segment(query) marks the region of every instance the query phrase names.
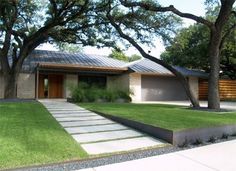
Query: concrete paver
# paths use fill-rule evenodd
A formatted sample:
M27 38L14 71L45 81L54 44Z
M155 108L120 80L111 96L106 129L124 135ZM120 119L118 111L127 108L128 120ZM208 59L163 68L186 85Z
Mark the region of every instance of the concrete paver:
M71 117L61 118L56 118L56 120L60 122L61 121L84 121L95 120L104 119L104 117L98 116L84 117L75 117L71 116L73 117L69 116Z
M68 114L52 114L55 118L59 118L74 117L85 117L96 116L98 115L92 113L84 114L80 114L82 113L78 114L69 114L69 117Z
M150 147L160 145L164 145L163 142L161 142L157 140L150 137L137 137L139 138L126 139L120 140L116 140L104 142L92 143L88 144L84 144L80 145L90 154L93 154L110 153L118 151L123 151L134 150L136 149Z
M64 122L58 122L64 127L68 127L81 126L96 125L112 124L116 122L114 122L109 120L103 119L104 120L100 120L84 121L80 121Z
M67 110L61 111L57 110L59 111L50 111L50 113L55 114L72 114L79 113L77 114L86 113L92 113L88 111L77 110L65 111Z
M75 127L69 128L65 128L67 131L68 132L71 134L88 133L95 132L106 131L119 130L124 129L128 129L128 128L122 125L118 124L112 124L108 125L101 125L91 126Z
M102 141L118 139L125 138L129 138L133 137L142 136L143 134L136 131L130 130L121 130L117 131L103 132L94 133L80 134L72 135L78 142L82 143L87 142L91 142Z

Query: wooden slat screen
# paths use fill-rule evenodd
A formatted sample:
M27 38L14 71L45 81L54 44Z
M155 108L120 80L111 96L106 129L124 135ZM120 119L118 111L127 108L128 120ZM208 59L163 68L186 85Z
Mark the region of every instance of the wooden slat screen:
M219 83L220 95L220 99L223 100L229 100L236 99L236 80L220 80ZM205 80L199 80L199 99L202 100L207 100L208 88L208 82Z

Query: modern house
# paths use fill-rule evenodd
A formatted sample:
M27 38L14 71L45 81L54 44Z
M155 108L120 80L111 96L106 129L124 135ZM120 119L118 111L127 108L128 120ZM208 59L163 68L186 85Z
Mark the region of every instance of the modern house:
M81 54L83 53L75 54L71 54L62 52L38 50L34 50L25 61L17 84L17 97L20 98L30 99L39 98L66 98L70 96L70 92L68 88L69 85L76 85L80 82L86 82L90 84L97 84L102 87L110 89L114 88L119 89L128 89L133 92L132 101L147 101L170 100L186 100L187 98L184 90L179 82L169 70L147 59L142 59L134 62L128 63L104 56ZM191 70L183 68L177 67L177 69L187 77L191 87L196 97L198 97L199 78L200 79L208 77L204 72ZM4 94L4 83L2 75L0 70L0 98L3 98Z

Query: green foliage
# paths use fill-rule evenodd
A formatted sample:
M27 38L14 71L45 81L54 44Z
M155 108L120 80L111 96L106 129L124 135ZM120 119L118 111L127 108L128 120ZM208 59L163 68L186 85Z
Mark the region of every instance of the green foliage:
M63 42L57 42L56 45L57 48L59 48L59 50L63 52L74 53L82 52L82 47L80 45L67 43Z
M111 55L110 53L109 57L112 58L124 61L129 61L129 57L125 55L122 51L114 50L113 48Z
M181 30L176 36L170 46L167 46L165 52L161 54L161 59L168 63L172 65L176 65L189 68L200 69L204 70L209 72L209 62L208 51L209 37L210 39L209 30L204 26L199 24L195 24ZM236 29L226 39L224 45L221 52L220 65L222 71L223 71L221 75L229 77L232 79L236 79L236 74L235 76L236 68L236 48L235 44L236 40Z
M142 58L140 55L134 54L130 56L129 59L130 62L138 60Z
M122 99L127 102L130 102L131 100L129 91L115 90L114 89L110 90L105 89L94 86L89 86L88 84L81 82L80 82L78 86L71 89L72 95L72 100L75 102L114 102L118 100L118 99Z
M121 50L117 50L113 49L111 55L110 53L109 57L112 58L128 62L130 62L138 60L142 58L140 55L136 55L136 54L129 56L125 55Z
M208 57L207 55L206 57L209 38L209 32L207 28L206 27L199 24L195 24L195 25L182 29L176 36L170 45L170 46L166 47L166 51L162 54L161 55L161 59L168 63L172 65L176 65L185 67L190 68L195 68L200 69L209 70L209 66Z

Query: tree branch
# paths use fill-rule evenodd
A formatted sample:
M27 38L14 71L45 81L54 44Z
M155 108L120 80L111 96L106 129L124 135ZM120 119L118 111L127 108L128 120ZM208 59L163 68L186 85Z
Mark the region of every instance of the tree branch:
M41 28L29 37L25 39L24 39L22 47L19 54L17 63L17 67L20 67L23 63L24 60L28 55L30 53L39 45L47 40L49 36L50 30L54 27L58 25L64 25L70 21L83 14L86 10L86 8L89 2L89 0L86 0L84 4L82 6L80 10L70 17L64 20L64 18L60 16L57 16L59 17L53 19L53 20L43 27ZM73 8L73 3L74 5L75 1L71 2L67 1L63 9L65 11L69 9L69 8Z
M223 27L228 20L230 16L231 12L232 13L231 9L232 11L232 7L235 1L236 0L222 0L225 1L220 4L222 4L220 10L220 11L215 23L215 27L219 30L222 30Z
M118 24L117 25L113 18L110 14L110 12L108 12L107 15L107 17L111 24L116 30L120 36L121 37L126 40L131 44L140 52L143 57L148 59L152 61L161 65L171 71L180 81L180 82L183 86L186 91L186 93L192 103L194 107L199 107L199 103L197 99L194 96L189 86L189 84L186 78L178 71L170 65L157 58L146 53L143 49L139 44L135 42L135 40L123 32L121 28L120 28Z
M57 17L58 13L57 5L55 1L56 0L49 0L52 6L54 15L56 15L53 17Z
M122 4L126 7L139 7L149 11L158 12L171 12L181 17L191 19L197 22L205 25L211 28L214 26L213 23L201 17L188 13L184 13L175 8L173 5L171 5L168 7L155 6L152 4L145 2L130 2L126 0L120 0Z

